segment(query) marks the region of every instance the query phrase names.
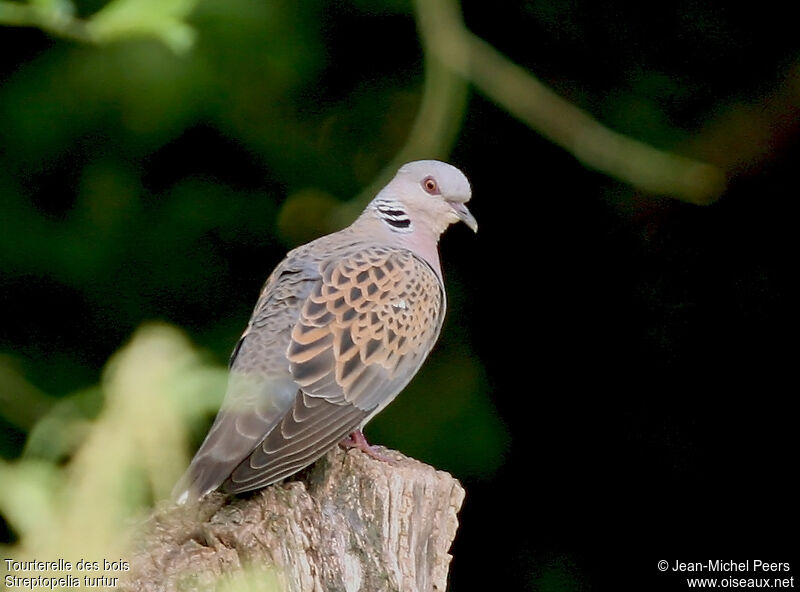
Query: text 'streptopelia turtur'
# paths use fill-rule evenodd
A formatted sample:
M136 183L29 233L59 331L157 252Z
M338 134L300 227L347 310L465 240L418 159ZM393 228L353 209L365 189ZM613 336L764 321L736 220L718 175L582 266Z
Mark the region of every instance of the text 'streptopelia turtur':
M269 485L303 469L352 433L351 442L370 452L360 430L409 383L427 357L439 335L445 312L445 293L438 251L438 238L449 225L461 220L475 231L478 224L465 205L472 195L469 183L459 169L440 161L426 160L405 164L349 227L291 250L267 279L250 320L231 357L229 382L224 402L208 434L175 490L176 499L183 504L218 488L230 493L244 492Z

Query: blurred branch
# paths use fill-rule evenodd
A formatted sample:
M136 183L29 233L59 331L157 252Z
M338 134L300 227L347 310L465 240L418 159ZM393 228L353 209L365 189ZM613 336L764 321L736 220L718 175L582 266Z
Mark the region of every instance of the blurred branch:
M134 38L155 38L177 53L185 52L193 45L195 32L185 21L199 0L112 0L87 19L76 18L73 4L68 0L31 0L27 3L0 0L0 25L36 27L56 36L85 43L100 44Z
M5 25L25 27L35 27L57 36L86 43L94 41L86 27L86 22L73 16L71 5L62 2L30 3L26 4L18 2L0 0L0 24Z
M427 3L426 0L417 0L418 22L425 58L425 85L421 105L406 143L395 158L398 165L421 156L442 157L449 153L457 137L466 108L468 95L466 82L446 64L441 61L435 48L437 41L436 36L428 33L437 19L446 19L460 24L460 13L456 4L444 2Z
M408 161L426 158L446 158L455 143L467 105L467 81L448 65L442 62L433 47L439 40L430 31L436 19L460 22L460 13L457 5L451 2L427 2L423 0L416 0L418 26L424 50L424 84L419 108L405 143L393 158L367 187L355 199L343 204L337 214L337 228L350 223L360 213L364 206L391 178L400 166Z
M649 193L668 196L698 204L711 203L720 196L725 186L725 176L722 170L710 164L661 150L607 128L587 113L558 95L529 72L514 63L465 28L453 0L417 0L416 7L426 53L434 53L438 63L468 80L487 96L534 130L569 152L587 167L602 172Z
M759 172L770 162L781 157L795 143L800 127L800 62L796 62L788 67L777 86L770 92L766 92L748 102L732 101L717 110L693 140L693 147L696 152L704 155L733 176L747 175Z

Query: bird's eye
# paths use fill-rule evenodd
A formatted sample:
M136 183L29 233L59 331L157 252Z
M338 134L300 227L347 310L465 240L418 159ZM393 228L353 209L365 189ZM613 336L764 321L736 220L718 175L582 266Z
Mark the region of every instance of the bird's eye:
M437 183L434 178L429 176L422 180L422 185L426 192L432 195L436 195L441 194Z

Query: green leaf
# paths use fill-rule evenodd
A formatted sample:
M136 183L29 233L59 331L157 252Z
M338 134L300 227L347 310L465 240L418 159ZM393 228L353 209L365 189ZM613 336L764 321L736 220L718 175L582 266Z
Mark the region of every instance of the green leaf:
M23 462L7 463L0 461L0 482L4 483L0 491L0 512L7 521L18 534L34 534L44 535L56 520L57 508L55 493L63 488L63 479L58 467L49 463L28 460Z
M184 53L192 47L195 39L195 30L184 21L197 4L197 0L113 0L92 16L87 23L87 29L94 40L98 42L107 42L132 38L153 37L157 38L177 53Z
M75 13L75 8L73 4L70 0L27 0L30 5L51 16L51 18L57 16L73 16Z

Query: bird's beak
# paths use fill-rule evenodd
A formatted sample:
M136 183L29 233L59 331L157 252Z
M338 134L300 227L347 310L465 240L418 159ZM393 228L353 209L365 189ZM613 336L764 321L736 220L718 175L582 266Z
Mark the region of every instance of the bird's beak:
M468 209L465 203L459 202L448 201L448 203L456 214L460 221L464 222L473 232L477 232L478 228L478 222Z

